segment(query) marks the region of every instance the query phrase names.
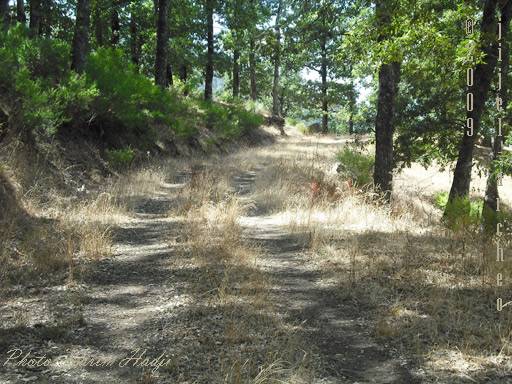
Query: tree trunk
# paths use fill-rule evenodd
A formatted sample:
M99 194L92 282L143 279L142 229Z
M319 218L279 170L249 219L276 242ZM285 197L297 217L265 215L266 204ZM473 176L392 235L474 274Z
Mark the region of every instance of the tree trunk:
M111 19L111 45L114 47L118 45L119 44L120 34L120 29L119 8L120 4L117 0L113 0L112 2Z
M96 43L99 48L105 44L104 37L104 28L102 12L101 5L101 0L96 0L94 3L93 17L94 19L94 30Z
M379 88L377 104L377 113L375 127L376 145L375 152L374 183L376 189L383 194L387 201L390 199L392 189L393 169L393 143L394 125L395 99L397 94L400 77L400 68L401 66L399 62L383 63L379 70ZM383 31L387 30L391 23L392 16L389 7L385 0L379 0L376 4L376 15L378 26ZM379 40L382 41L390 37L384 33L379 36Z
M322 37L321 46L321 81L322 103L322 131L324 134L328 133L328 97L327 72L328 70L327 65L326 36Z
M349 135L352 135L354 132L354 122L353 118L354 114L353 109L354 108L350 107L349 117L348 124L348 131Z
M214 9L214 0L206 0L206 6L207 28L207 58L205 72L205 90L204 97L206 101L211 101L213 97L213 85L214 69L213 65L214 47L213 15Z
M249 33L249 66L250 88L250 96L251 100L256 101L257 99L257 92L256 61L256 49L255 36L257 29L256 24L252 24ZM250 7L256 19L257 9L257 4L256 0L250 0Z
M173 85L173 72L171 63L168 62L167 67L166 73L168 81L168 85Z
M188 96L189 92L186 84L188 79L188 72L186 63L182 63L180 67L180 69L179 73L180 79L184 86L184 90L183 92L184 96Z
M17 21L22 24L25 24L26 22L26 18L25 9L24 0L17 0L16 4L17 14Z
M478 134L482 115L494 70L497 62L497 44L489 40L495 38L497 29L495 13L497 4L497 0L486 0L485 2L481 27L481 44L484 55L484 61L476 65L474 72L474 84L471 88L473 95L473 110L467 112L466 116L473 119L473 134L466 128L459 150L458 160L455 167L454 176L449 196L449 203L458 197L466 197L469 195L473 157L473 150L476 138Z
M41 11L40 34L50 38L51 34L52 21L53 17L52 14L53 2L52 0L42 0Z
M78 73L84 72L89 46L89 32L90 10L90 0L77 0L75 28L72 46L72 68Z
M272 97L273 101L272 108L272 114L275 118L280 116L279 97L280 66L281 54L281 38L280 21L282 9L282 0L279 0L276 16L274 29L275 33L275 39L276 39L274 51L274 71L273 78Z
M349 105L349 114L348 127L348 131L349 135L355 134L354 133L354 118L356 102L356 96L353 82L352 80L350 84ZM352 72L352 69L349 71Z
M493 152L493 156L489 171L489 175L487 180L482 218L483 220L484 230L488 233L493 233L496 231L498 202L499 196L497 174L497 170L495 165L501 154L503 145L503 138L509 132L499 132L497 131L494 138ZM500 63L501 75L501 88L500 93L502 100L502 108L506 112L509 100L509 85L508 80L510 57L510 48L508 40L509 36L510 22L512 10L512 2L508 1L506 5L501 10L502 37L501 41L502 45L502 59ZM508 126L507 124L502 124L503 127Z
M233 75L232 86L232 90L233 98L238 98L240 94L240 68L239 63L240 55L240 51L237 46L234 50L233 55L233 70L232 77Z
M30 13L29 24L30 36L33 37L40 35L41 31L41 0L29 0Z
M158 0L157 40L155 66L155 83L165 89L168 85L167 67L168 53L168 22L169 0Z
M186 83L188 78L188 73L186 64L181 64L180 68L179 77L180 75L180 80L184 83Z
M249 62L250 80L250 96L253 101L257 101L257 94L256 71L256 62L255 45L254 36L251 35L250 42Z
M287 111L288 110L285 105L285 93L283 88L280 89L279 104L280 111L279 112L279 116L283 118L286 117Z
M7 30L9 26L10 21L9 6L9 0L0 0L0 17L2 24L2 29Z
M374 181L375 187L389 200L392 189L393 169L393 142L394 124L395 100L398 88L400 73L400 63L395 62L381 65L379 72L379 90L377 106L377 112L375 128L376 143L375 158Z
M131 59L132 63L136 66L137 70L139 69L140 61L140 48L138 28L136 15L135 15L133 9L130 16L130 47Z

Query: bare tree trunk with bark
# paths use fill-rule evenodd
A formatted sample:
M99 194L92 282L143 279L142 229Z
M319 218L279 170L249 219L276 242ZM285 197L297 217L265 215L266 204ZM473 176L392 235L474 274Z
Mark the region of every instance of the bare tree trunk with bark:
M10 21L9 6L9 0L0 0L0 17L2 25L2 29L7 30L9 26Z
M157 23L157 41L155 61L155 83L165 89L168 85L167 61L168 59L168 22L169 0L158 0L158 8L157 12L158 16Z
M481 23L481 44L484 57L484 61L476 65L474 72L474 82L471 88L473 95L473 106L472 111L468 111L466 116L468 120L472 118L472 129L465 129L459 150L458 158L454 172L454 176L449 196L449 202L453 202L457 197L467 197L469 194L473 161L473 152L475 141L479 131L481 119L494 70L497 62L497 44L495 41L497 24L495 14L498 0L486 0L484 5L482 22Z
M90 0L78 0L77 4L76 15L75 28L72 47L72 68L78 73L82 73L85 68L87 55L89 48L89 32L90 10Z
M17 21L20 23L24 24L26 23L26 19L25 8L24 0L17 0L16 4L17 16Z
M51 31L53 20L53 0L42 0L41 11L40 34L41 35L47 37L51 37Z
M482 218L483 220L484 230L488 233L493 233L496 231L498 203L499 195L496 162L499 158L501 154L503 146L503 138L508 132L501 132L497 131L494 138L492 161L489 170L489 175L487 180ZM508 79L510 59L510 48L508 40L509 36L510 22L512 10L512 2L508 1L500 10L501 15L502 33L502 59L500 63L501 75L501 88L500 93L502 100L502 110L506 112L509 100L509 83ZM507 125L502 124L503 128Z
M233 76L232 83L232 92L233 98L238 98L240 95L240 67L239 63L240 57L240 50L237 48L235 48L233 54L233 69L232 78Z
M101 47L105 44L104 37L104 27L102 13L101 4L101 0L95 0L93 6L93 16L94 30L95 38L97 46Z
M256 101L257 99L257 87L256 64L256 47L255 36L257 29L255 25L253 25L249 32L249 66L250 88L250 96L251 100ZM251 0L250 5L251 9L255 12L257 12L257 5L256 0Z
M273 103L272 112L273 116L279 116L279 91L280 69L281 39L280 20L282 9L282 0L280 0L278 4L278 8L277 10L274 29L275 33L274 63L274 67L273 84L272 93Z
M205 88L204 97L206 101L211 101L213 98L213 85L214 69L213 65L214 47L213 15L215 6L215 0L206 0L206 7L207 29L207 56L205 72Z
M115 47L119 44L120 35L120 31L121 27L120 26L119 9L118 9L120 5L118 1L117 0L113 0L112 2L111 17L111 45Z
M140 41L137 20L137 18L133 10L132 11L130 17L130 48L131 60L137 69L138 71L140 64Z
M187 65L186 63L182 63L180 67L179 75L180 79L184 86L184 90L183 92L184 96L188 96L189 92L186 84L188 79L188 70Z
M375 151L374 184L376 189L389 201L392 191L393 169L393 145L395 102L400 78L400 68L401 66L399 62L391 62L382 64L379 70L379 86L377 106L377 113L375 127L376 146ZM378 26L383 30L387 30L392 20L392 16L389 3L384 0L379 0L376 4L376 15ZM379 38L380 42L390 37L383 33Z
M250 41L249 61L250 81L250 96L253 101L257 101L257 91L256 68L256 62L255 43L254 38L255 37L251 36Z
M278 126L282 135L284 135L284 128L281 122L280 109L279 96L280 98L280 75L281 53L281 30L280 26L282 9L282 0L280 0L278 5L275 22L274 30L275 36L274 59L274 72L273 76L272 99L273 100L272 107L272 116L275 121L279 122Z
M167 75L168 85L173 85L173 69L171 63L168 63L167 66Z
M323 35L321 42L321 68L320 72L321 76L321 81L322 103L322 131L324 134L328 133L328 92L327 77L328 73L327 62L327 38Z
M30 13L29 18L29 29L31 37L39 36L41 32L41 0L29 0L29 9Z

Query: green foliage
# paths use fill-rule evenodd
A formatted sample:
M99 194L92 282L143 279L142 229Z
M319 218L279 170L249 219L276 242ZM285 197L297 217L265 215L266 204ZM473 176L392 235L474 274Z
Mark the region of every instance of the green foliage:
M220 104L216 103L203 102L201 105L205 113L205 120L210 127L215 127L218 129L229 132L232 129L234 129L229 118L229 110Z
M375 162L374 156L363 153L362 152L345 146L337 155L337 159L340 163L339 170L342 175L352 180L354 184L361 187L372 183L372 175Z
M135 153L132 148L128 147L129 148L115 149L106 149L106 156L109 163L114 167L118 169L122 169L126 168L131 165L135 157Z
M54 134L59 124L59 112L56 105L51 102L51 94L42 86L41 81L32 79L27 68L23 68L13 75L14 84L14 88L9 92L10 98L15 97L19 103L16 110L17 129L24 130L28 129L45 134ZM2 102L7 104L9 109L14 110L15 106L10 104L8 99Z
M306 129L304 129L304 133L306 133L307 130L306 123L304 120L298 117L294 116L287 116L285 119L285 124L291 126L300 127L298 126L302 126Z
M487 234L494 234L497 228L497 224L499 223L503 224L504 228L509 228L512 224L512 212L508 209L504 207L500 207L500 211L496 212L489 207L484 204L482 211L482 216L481 221L483 229Z
M261 114L268 114L269 112L265 107L263 103L259 101L248 100L244 102L245 109L254 113Z
M449 194L446 192L438 192L434 197L434 201L436 206L442 210L444 210L448 201Z
M261 115L251 112L247 110L242 107L235 107L233 111L234 118L235 123L239 126L239 129L243 132L247 132L256 129L264 123L264 119Z
M264 118L260 115L247 110L240 104L224 104L216 103L202 102L198 104L204 111L205 120L204 123L209 127L213 128L222 138L231 139L239 136L260 126L264 123Z
M143 75L136 72L133 66L123 55L122 51L108 48L101 48L89 56L86 72L88 80L96 85L101 93L94 105L95 110L99 117L108 121L119 122L129 130L144 130L149 131L157 125L166 125L178 134L186 136L193 133L193 127L181 121L188 115L188 106L174 94L155 86L153 82Z
M285 118L286 124L286 125L295 127L297 128L299 132L306 135L311 133L309 129L303 121L294 117L290 117Z
M69 70L69 45L62 41L50 39L29 39L24 27L19 25L0 35L0 65L3 69L0 73L0 101L3 107L13 118L19 131L27 131L44 135L54 134L63 124L73 121L81 121L88 118L90 105L97 95L97 91L94 84L86 84L85 79Z
M26 52L26 64L33 78L38 78L43 80L49 86L58 84L69 76L70 70L69 56L70 46L66 42L52 39L40 39L38 40L29 40L27 47L31 47Z
M457 197L451 202L448 201L449 194L445 192L440 192L434 196L435 205L444 211L444 216L443 221L448 228L455 232L459 232L463 230L469 230L478 228L482 218L483 200L474 201L466 197Z
M305 122L299 122L295 125L297 128L301 133L306 135L311 134L311 132L309 128L303 123Z
M122 51L105 48L101 48L90 55L86 72L89 81L95 84L100 93L94 104L94 109L100 119L113 122L118 122L130 131L144 131L150 135L152 128L165 126L180 136L188 136L194 134L197 126L204 125L213 129L222 137L227 138L238 137L244 132L254 129L263 123L263 118L259 115L249 111L241 104L231 104L209 103L179 96L176 90L164 90L154 85L152 81L145 76L135 71L134 66L123 56Z
M72 72L64 79L54 91L52 96L59 107L61 114L60 124L74 122L75 126L82 124L92 117L91 105L96 100L99 95L99 91L94 84L89 84L85 76L76 74Z
M497 177L501 174L502 175L511 175L512 173L512 153L511 153L507 151L503 151L499 157L495 160L494 161L491 168L494 172L496 177Z
M461 112L466 91L466 69L474 66L479 59L474 40L478 34L467 35L461 26L468 18L477 19L478 8L468 2L463 5L459 2L443 3L443 7L437 7L435 2L426 2L416 8L403 8L406 13L412 11L418 14L413 26L406 19L400 31L409 31L403 35L403 44L407 51L407 58L402 65L400 90L396 110L397 135L395 155L395 161L400 166L407 166L415 160L428 167L435 159L438 164L446 165L457 158L461 136L464 130L465 120Z
M194 135L197 127L209 121L221 137L233 138L262 124L262 117L245 109L241 104L207 104L179 96L176 90L164 90L154 85L153 81L137 71L121 50L101 48L90 54L85 75L79 75L70 70L69 54L70 48L66 42L56 39L29 39L24 27L18 26L0 35L0 65L3 69L0 73L0 103L5 112L14 117L17 129L47 136L55 134L58 130L74 128L87 129L92 125L100 126L106 136L105 140L119 139L120 143L143 146L157 135L176 134L180 136ZM110 154L113 163L122 162L128 158Z

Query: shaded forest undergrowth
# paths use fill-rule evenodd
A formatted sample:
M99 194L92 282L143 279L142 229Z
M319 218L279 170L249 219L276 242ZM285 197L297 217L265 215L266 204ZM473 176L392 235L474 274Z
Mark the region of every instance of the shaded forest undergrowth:
M186 161L177 159L158 162L128 173L100 190L74 200L52 199L40 213L38 227L27 229L26 244L14 244L17 255L2 263L4 277L0 349L2 355L14 347L52 358L51 366L32 371L9 364L1 368L0 375L10 381L34 377L41 382L112 382L160 382L288 383L390 382L482 382L502 379L510 374L510 315L506 310L499 314L492 310L496 291L491 280L495 257L492 246L485 246L474 231L448 231L439 224L440 214L433 204L433 196L407 193L398 185L391 205L380 204L368 190L358 188L335 172L336 154L346 139L291 136L271 146ZM139 347L156 357L164 351L169 361L153 373L149 367L91 367L84 364L90 358L118 361ZM45 230L57 222L62 228L59 236ZM24 265L29 258L33 266Z

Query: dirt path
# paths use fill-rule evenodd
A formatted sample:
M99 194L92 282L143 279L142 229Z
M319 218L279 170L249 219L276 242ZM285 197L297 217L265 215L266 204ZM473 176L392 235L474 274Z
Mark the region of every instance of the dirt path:
M374 341L370 335L371 320L365 317L364 308L359 307L357 302L340 301L334 287L324 283L324 272L313 268L305 251L304 236L294 234L285 226L275 223L275 217L258 215L241 218L246 237L252 242L259 244L266 250L266 256L258 265L271 276L273 298L281 315L289 322L295 324L303 324L301 336L318 356L321 365L315 383L398 383L414 383L415 379L411 376L406 368L406 362L395 357ZM249 193L251 181L257 176L244 174L240 179L243 193Z
M183 185L165 184L156 195L140 199L132 218L115 228L115 255L88 268L83 272L78 285L28 289L2 302L0 318L3 322L0 331L0 383L173 383L194 383L197 372L208 366L215 371L215 343L209 337L208 324L212 324L211 333L219 315L208 312L195 301L190 289L198 273L197 266L183 267L169 261L177 256L171 238L179 236L183 221L167 217L175 190ZM370 337L370 321L365 317L365 310L354 301L340 302L333 287L325 284L323 272L310 267L302 239L255 208L250 216L240 218L246 239L264 248L266 254L257 265L271 280L270 292L278 316L289 324L301 324L300 336L314 352L319 365L313 383L413 383L412 379L401 361ZM241 172L233 181L240 195L249 193L258 174L258 170L251 172ZM196 344L211 348L211 359L193 355ZM147 373L160 364L153 378ZM37 364L33 359L43 357ZM295 150L302 150L299 142Z

